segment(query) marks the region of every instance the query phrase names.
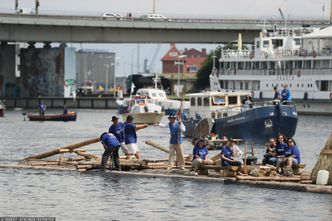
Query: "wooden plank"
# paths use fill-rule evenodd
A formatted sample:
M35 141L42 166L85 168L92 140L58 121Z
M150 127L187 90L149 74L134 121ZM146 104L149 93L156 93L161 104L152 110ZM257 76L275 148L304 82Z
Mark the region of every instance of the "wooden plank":
M221 153L218 153L218 154L212 157L211 159L214 163L218 160L221 159Z
M272 177L262 177L244 176L238 176L240 175L236 176L236 179L239 180L257 181L272 181L289 182L299 182L301 180L299 176L289 177L278 177L280 176Z
M65 146L49 151L48 151L34 155L28 157L23 159L23 160L40 159L52 156L60 153L60 149L67 149L71 150L84 146L99 142L100 140L99 136L98 138L95 138L83 141L78 143L72 144Z
M145 143L162 151L169 154L169 152L168 148L166 148L162 146L157 143L154 142L150 140L146 140Z

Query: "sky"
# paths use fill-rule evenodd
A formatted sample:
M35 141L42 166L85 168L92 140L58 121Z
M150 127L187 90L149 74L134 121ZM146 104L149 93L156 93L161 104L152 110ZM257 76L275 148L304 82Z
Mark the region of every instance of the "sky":
M278 9L280 8L286 18L291 19L302 18L325 19L329 19L331 0L41 0L39 10L41 14L63 14L100 15L105 12L112 13L120 13L125 14L130 12L134 18L153 12L153 2L155 1L155 12L170 18L228 18L269 19L281 19L280 14ZM137 72L137 44L67 44L78 49L99 49L115 52L117 57L116 76L130 75L132 71ZM142 71L143 63L144 59L152 60L153 54L157 53L157 57L153 65L155 72L161 72L161 63L160 58L169 50L169 44L161 44L158 51L157 50L157 44L140 44L140 63L140 71ZM0 12L14 12L15 0L0 0ZM218 45L180 44L176 46L180 49L189 48L195 48L199 50L206 47L209 52ZM19 8L34 8L34 0L19 0Z

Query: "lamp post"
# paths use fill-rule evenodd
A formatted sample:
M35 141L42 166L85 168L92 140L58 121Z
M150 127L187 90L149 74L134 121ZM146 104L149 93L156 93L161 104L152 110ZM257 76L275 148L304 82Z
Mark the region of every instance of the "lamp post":
M181 59L186 58L186 55L179 55L177 58L177 62L176 60L175 65L178 65L178 69L177 84L177 96L179 96L180 92L179 94L180 90L180 66L183 65L184 65L184 61L181 61Z

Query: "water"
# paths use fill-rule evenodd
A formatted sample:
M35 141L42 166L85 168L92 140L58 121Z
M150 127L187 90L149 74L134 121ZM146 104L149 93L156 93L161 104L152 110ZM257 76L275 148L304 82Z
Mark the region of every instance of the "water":
M271 216L276 220L331 220L332 214L332 196L328 194L301 193L292 191L257 188L238 185L225 185L221 183L186 180L170 178L147 178L118 175L103 174L96 172L81 173L71 172L0 169L0 216L50 216L60 220L195 220L200 219L265 220ZM34 122L24 121L20 110L7 112L5 118L0 118L0 163L12 163L26 156L73 143L96 137L108 128L114 111L104 110L78 110L78 122ZM308 169L312 169L332 129L332 117L316 116L300 116L297 133L294 137L301 149L302 159ZM143 158L152 159L167 158L167 154L143 144L145 140L150 139L166 146L168 142L168 128L160 128L151 126L139 132L139 141ZM98 154L102 154L102 148L100 144L96 144L86 147L88 151ZM255 147L256 155L262 156L264 147ZM188 142L185 142L185 152L190 153L192 148ZM210 152L211 157L218 152Z

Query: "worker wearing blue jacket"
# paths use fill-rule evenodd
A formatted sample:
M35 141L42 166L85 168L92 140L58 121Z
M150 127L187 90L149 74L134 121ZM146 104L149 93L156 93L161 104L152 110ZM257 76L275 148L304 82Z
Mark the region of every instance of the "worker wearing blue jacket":
M100 136L101 143L103 144L105 150L102 156L101 167L101 171L105 171L106 169L108 159L111 155L112 165L112 169L116 170L120 170L120 161L118 152L121 145L117 138L116 138L114 134L105 132Z

